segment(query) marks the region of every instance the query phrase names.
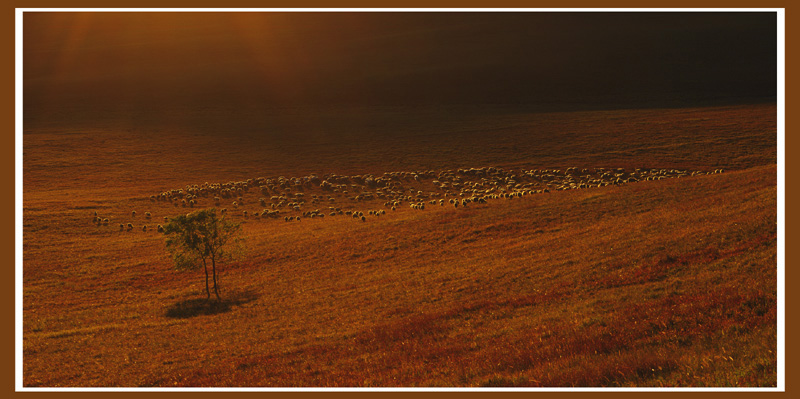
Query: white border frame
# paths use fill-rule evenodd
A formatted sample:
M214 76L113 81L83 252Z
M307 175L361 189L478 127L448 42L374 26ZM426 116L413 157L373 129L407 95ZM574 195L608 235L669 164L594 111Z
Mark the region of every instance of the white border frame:
M15 312L15 392L114 392L118 391L211 392L241 392L245 391L292 392L386 392L392 391L425 392L431 391L442 392L644 392L785 392L785 158L785 8L548 8L15 8L15 102ZM778 376L777 387L767 388L446 388L215 388L34 388L23 386L23 280L22 276L23 242L23 182L22 87L22 34L23 16L24 12L773 12L777 12L778 63L777 114L778 174L777 186L778 199L778 241L777 245L778 267L778 297L777 344Z

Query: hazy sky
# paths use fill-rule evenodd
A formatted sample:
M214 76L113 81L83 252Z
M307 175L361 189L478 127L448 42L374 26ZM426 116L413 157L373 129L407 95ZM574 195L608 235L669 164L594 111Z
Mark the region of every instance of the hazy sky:
M87 109L147 109L177 106L251 105L346 104L406 104L497 103L558 105L566 109L587 104L603 108L665 102L723 101L776 96L776 13L24 13L24 93L26 118L67 105Z

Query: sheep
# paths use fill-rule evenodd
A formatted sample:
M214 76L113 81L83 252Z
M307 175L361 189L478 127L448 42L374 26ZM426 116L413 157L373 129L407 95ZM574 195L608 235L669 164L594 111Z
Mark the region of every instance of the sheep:
M244 210L243 212L243 216L244 218L248 218L248 211Z
M143 225L142 230L144 232L148 231L147 230L147 225Z
M157 231L160 233L163 233L164 231L164 229L162 225L160 223L157 227Z
M164 223L168 223L169 220L167 216L165 216L163 217Z
M365 216L361 216L361 221L364 222L365 222L366 218Z
M119 227L120 227L120 231L123 231L124 229L124 224L120 224Z
M133 227L132 223L128 223L127 226L127 231L131 231L133 228Z
M102 222L104 226L107 226L109 224L109 220L108 218L104 218Z
M136 211L132 211L132 217L135 217L136 215Z
M151 217L151 213L149 212L145 212L145 217L146 219L150 219Z

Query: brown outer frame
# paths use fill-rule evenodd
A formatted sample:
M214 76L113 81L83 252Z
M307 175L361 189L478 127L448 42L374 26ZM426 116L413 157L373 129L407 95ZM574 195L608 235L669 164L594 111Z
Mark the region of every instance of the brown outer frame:
M605 1L591 0L543 1L497 0L490 2L483 0L439 0L433 1L415 0L383 2L379 3L363 0L336 1L312 0L293 1L289 0L269 1L237 0L224 2L212 0L129 1L109 3L108 1L86 0L69 2L61 1L12 0L5 3L6 27L7 36L2 45L4 54L15 54L15 26L16 8L271 8L781 8L785 10L785 58L784 71L791 71L796 62L797 55L790 52L790 47L797 35L791 27L798 17L788 5L788 1L707 0L701 1L679 0L643 2L627 0ZM15 323L6 322L0 330L4 343L0 366L0 392L4 395L45 396L49 392L16 392ZM7 184L15 184L15 159L16 134L8 133L2 136L2 179ZM793 237L788 223L797 219L796 213L789 209L787 198L797 198L797 186L790 185L788 176L798 168L797 163L785 158L784 202L785 206L784 233L785 243L790 243L788 237ZM784 100L785 130L784 154L788 155L796 140L790 133L797 124L788 118L794 105L789 99L789 91L798 85L786 75ZM14 279L3 279L4 290L0 290L0 307L5 320L15 319L16 307L16 274ZM796 370L789 359L796 357L797 347L792 340L785 339L784 392L776 392L772 395L785 395L798 392L789 377ZM8 223L0 232L7 266L15 263L16 251L15 243L16 224ZM6 96L1 109L3 119L11 132L15 132L15 112L16 94ZM622 392L535 392L539 395L575 396L587 393L594 396L609 397L626 393ZM320 393L343 397L354 392L269 392L293 397ZM659 395L698 395L727 396L729 392L673 392L658 392ZM784 337L790 337L789 331L797 331L796 322L785 313ZM6 76L15 76L15 57L8 57L3 65ZM153 397L167 395L171 392L117 392L117 394ZM784 266L797 258L798 249L786 245ZM785 266L784 283L787 288L790 281L796 281L796 271ZM5 209L16 208L16 198L7 194L1 199ZM785 290L785 309L798 302L798 297ZM230 392L175 392L184 395L226 395ZM11 79L6 79L6 93L15 93L15 86ZM58 394L82 398L87 392L68 392ZM768 392L746 391L737 394L762 396ZM417 395L421 392L390 392L389 395ZM438 394L462 395L467 392L434 392ZM511 392L516 395L530 394L534 392ZM634 396L648 392L628 392ZM499 392L482 392L483 394L494 394ZM481 392L468 392L474 396ZM108 392L96 392L98 396ZM359 392L366 395L374 392ZM259 393L247 392L252 395Z

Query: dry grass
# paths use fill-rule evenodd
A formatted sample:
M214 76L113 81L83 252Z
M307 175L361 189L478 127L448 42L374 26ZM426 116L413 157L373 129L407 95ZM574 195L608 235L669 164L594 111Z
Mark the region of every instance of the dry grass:
M402 142L393 151L412 155L402 161L387 161L383 138L354 152L348 145L307 146L309 152L276 150L265 155L266 142L251 142L251 148L210 136L194 139L166 134L157 142L112 133L73 132L94 142L71 141L75 151L55 152L53 146L71 138L49 131L26 132L23 277L24 385L33 386L774 386L777 382L776 328L777 308L777 197L774 105L708 109L533 115L510 113L480 121L480 128L514 127L491 138L468 133L453 142L452 135L422 135ZM342 169L342 173L359 173L487 165L494 161L499 165L637 167L729 168L725 173L536 195L461 208L431 206L420 212L403 207L366 223L347 218L305 219L301 222L242 220L247 253L221 269L222 303L205 303L202 275L172 270L162 236L153 231L118 232L118 226L133 210L153 212L154 221L184 210L165 203L150 203L148 195L186 184ZM94 209L112 219L111 227L99 228L89 222ZM540 141L542 132L551 133L552 141ZM446 141L447 150L431 149Z

